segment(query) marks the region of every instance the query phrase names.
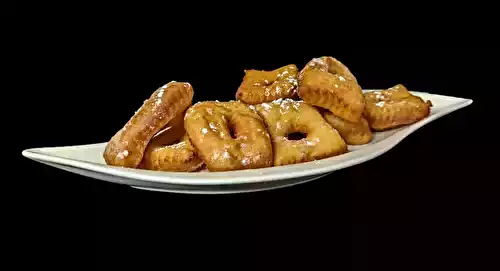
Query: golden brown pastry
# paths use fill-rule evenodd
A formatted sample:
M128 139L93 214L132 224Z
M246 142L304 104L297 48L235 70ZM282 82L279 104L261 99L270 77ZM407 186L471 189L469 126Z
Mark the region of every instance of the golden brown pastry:
M314 58L308 62L300 72L299 76L299 80L302 80L304 73L310 70L317 70L334 74L341 76L348 81L353 81L356 83L358 83L356 78L348 68L348 67L338 60L330 56L322 56L324 57Z
M279 99L272 102L260 104L255 107L264 120L272 139L274 154L274 166L278 166L306 162L334 156L347 152L347 145L336 130L329 125L315 108L301 101L295 101L291 99ZM297 133L303 136L293 138Z
M124 127L115 134L106 145L103 155L105 162L109 165L125 167L136 168L141 161L145 150L151 138L167 125L170 121L183 112L192 102L194 92L192 87L189 83L173 81L157 89L124 126Z
M298 84L297 82L298 70L295 64L291 64L271 71L249 70L245 70L245 75L241 84L236 93L236 99L248 104L255 104L272 101L281 98L292 98L296 93Z
M142 161L138 167L144 169L163 171L192 172L200 169L203 163L197 154L196 150L189 140L184 128L184 113L176 117L166 128L158 133L149 143L144 153Z
M425 101L421 98L410 93L404 85L398 84L386 90L369 92L365 93L366 107L364 115L372 129L379 131L390 129L413 123L423 119L429 115L431 110L432 105L431 101Z
M272 166L273 154L270 137L262 120L258 114L250 109L246 104L238 101L219 102L215 101L206 101L197 103L189 108L186 113L184 122L187 132L192 143L198 151L198 154L206 165L209 171L225 171L245 169L263 168Z
M364 117L361 117L360 121L355 123L344 120L336 116L329 111L324 111L323 116L328 123L335 129L336 129L347 144L354 145L360 145L369 143L372 139L373 135L369 125L367 121Z
M334 58L330 57L322 57L311 60L301 71L299 75L299 88L298 93L299 97L309 104L327 109L337 116L351 122L359 122L363 113L365 104L362 91L355 78L346 66Z

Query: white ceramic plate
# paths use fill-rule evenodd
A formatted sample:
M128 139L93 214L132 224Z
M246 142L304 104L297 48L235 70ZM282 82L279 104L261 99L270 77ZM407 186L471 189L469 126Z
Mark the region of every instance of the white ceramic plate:
M350 152L339 156L306 163L269 168L233 171L229 172L202 172L188 173L164 172L115 167L106 165L101 157L106 143L73 146L27 149L21 153L26 157L57 168L93 178L111 182L129 185L136 188L160 191L212 194L246 192L264 190L284 187L316 179L340 169L356 165L374 158L386 152L397 145L403 139L421 127L447 114L471 104L473 100L419 92L411 92L427 100L431 100L433 104L430 116L419 122L389 131L375 133L373 139L369 144L358 146L349 146Z

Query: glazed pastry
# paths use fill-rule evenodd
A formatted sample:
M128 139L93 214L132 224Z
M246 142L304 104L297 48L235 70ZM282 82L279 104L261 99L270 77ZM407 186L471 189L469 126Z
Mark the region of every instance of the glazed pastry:
M184 129L184 113L176 117L169 126L157 134L149 143L146 149L141 163L138 168L153 170L162 171L190 172L199 170L203 164L202 160L198 156L194 147L191 143Z
M348 67L338 60L330 56L322 56L324 57L314 58L308 62L300 72L299 76L299 80L301 80L305 72L309 70L317 70L334 74L341 76L348 81L353 81L357 84L358 83L356 78L348 68Z
M346 66L339 61L331 57L322 57L311 60L303 69L299 75L299 88L298 93L299 97L309 104L327 109L337 116L345 120L352 122L359 122L363 113L365 104L362 91L355 78Z
M404 85L398 84L386 90L369 92L365 93L366 107L364 115L372 129L376 131L380 131L394 128L414 123L427 117L430 113L432 105L431 101L425 101L421 98L410 93Z
M172 81L155 91L144 103L139 109L125 125L125 126L114 135L106 145L103 155L105 162L109 165L133 168L136 168L141 161L145 150L151 138L167 125L170 121L183 112L192 102L194 92L192 87L189 83L177 82Z
M335 129L336 129L347 144L354 145L360 145L369 143L372 139L373 135L369 125L367 121L364 117L361 117L360 121L355 123L344 120L336 116L329 111L324 111L323 116L328 123Z
M291 99L279 99L272 102L260 104L254 107L264 120L272 139L274 154L274 166L293 164L311 161L339 155L347 152L347 145L341 137L339 133L329 125L315 108L301 101L295 101Z
M290 165L328 158L348 153L348 145L368 144L377 132L413 123L428 117L431 111L432 103L412 94L401 84L382 91L374 91L363 94L356 78L348 68L335 58L326 56L310 60L300 72L294 64L267 71L245 70L245 75L236 93L236 101L201 101L193 104L193 87L187 82L171 82L156 90L117 133L112 137L105 147L103 157L107 165L158 171L183 172L220 172Z
M207 101L197 103L189 108L186 113L184 122L187 132L192 143L198 151L198 154L206 165L209 171L224 171L261 168L272 166L273 154L270 138L263 121L257 113L249 109L247 105L238 101L219 102L215 101Z
M255 104L272 101L281 98L290 98L296 95L298 83L297 82L298 70L295 64L291 64L272 71L245 70L245 75L241 84L236 93L236 99L248 104Z

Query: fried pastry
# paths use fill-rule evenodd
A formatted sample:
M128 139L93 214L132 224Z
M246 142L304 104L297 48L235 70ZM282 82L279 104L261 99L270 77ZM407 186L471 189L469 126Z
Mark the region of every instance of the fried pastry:
M192 99L194 94L192 86L188 83L173 81L157 89L143 104L122 129L115 134L106 145L103 155L105 162L109 165L125 167L136 168L141 161L145 150L150 140L175 117L183 112L192 103Z
M365 93L366 108L364 115L372 129L376 131L381 131L398 127L405 125L414 123L427 117L430 113L432 105L431 101L425 101L421 98L411 94L405 86L401 84L398 84L386 90L369 92Z
M369 92L364 94L355 76L343 63L329 55L309 60L300 72L293 63L273 70L247 70L235 95L236 100L224 102L214 101L200 101L193 104L194 88L187 82L171 82L159 88L150 96L121 129L114 134L105 147L103 157L107 165L158 171L183 172L219 172L289 165L323 159L347 153L349 145L360 145L369 143L377 132L413 123L426 118L431 112L432 103L412 94L401 83L386 90Z
M198 154L206 165L209 171L224 171L261 168L272 166L273 158L273 152L270 137L262 120L258 114L250 109L246 104L238 101L219 102L215 101L206 101L197 103L189 108L186 113L184 121L187 133L192 143L198 151Z
M255 104L272 101L281 98L290 98L296 95L298 85L297 81L298 73L298 69L295 64L291 64L271 71L249 70L245 70L245 75L241 84L236 93L236 100L239 100L247 104Z
M185 131L184 126L184 114L180 114L166 128L158 133L149 143L144 153L143 159L138 167L144 169L164 171L190 172L199 170L203 164Z
M347 145L341 137L339 133L329 125L315 108L301 101L295 101L291 99L279 99L272 102L260 104L254 107L264 120L272 139L274 154L274 166L278 166L306 162L326 158L345 153L347 152ZM300 137L295 137L298 133Z
M348 68L348 67L338 60L330 56L322 56L324 57L314 58L306 64L299 74L299 80L302 80L303 74L309 70L314 70L312 69L318 70L323 72L327 72L332 74L336 74L343 77L346 81L353 81L356 83L358 83L356 78Z
M322 57L311 60L303 69L299 75L299 81L298 96L308 104L327 109L337 116L345 120L352 122L356 122L360 121L365 105L362 91L356 79L345 65L339 61L331 57Z
M329 111L324 111L323 116L328 123L335 129L336 129L347 144L354 145L360 145L369 143L373 139L373 134L367 121L364 117L361 117L360 121L355 123L344 120L336 116Z

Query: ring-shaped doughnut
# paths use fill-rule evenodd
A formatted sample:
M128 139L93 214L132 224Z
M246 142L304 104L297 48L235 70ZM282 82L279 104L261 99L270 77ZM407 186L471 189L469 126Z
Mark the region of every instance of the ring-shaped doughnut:
M209 171L224 171L261 168L272 166L273 156L271 141L263 121L257 113L253 111L244 103L237 101L220 102L216 101L207 101L196 103L187 110L184 121L187 132L192 143L198 151L198 154L206 165Z
M430 114L431 108L433 106L431 101L425 101L421 98L411 94L405 86L401 84L399 84L382 91L374 91L365 93L366 108L364 114L371 128L376 131L382 131L414 123L425 118Z
M299 80L298 96L309 104L330 110L335 115L351 122L356 122L360 121L365 105L362 91L356 79L348 69L339 61L330 57L324 57L311 60L300 73Z
M191 104L194 93L192 86L188 83L173 81L156 90L143 104L122 129L117 132L109 141L106 146L103 155L106 164L111 165L125 167L136 168L143 158L143 154L150 140L175 117L183 112Z
M295 96L297 92L297 88L298 84L297 80L298 74L298 69L294 63L271 71L249 70L245 70L245 75L242 82L237 91L236 95L236 99L247 104L257 104L265 102L269 102L281 98L290 98Z
M347 145L341 137L339 133L329 125L315 108L301 101L297 101L290 99L279 99L272 102L260 104L254 107L264 120L271 137L273 145L274 157L274 166L293 164L317 160L342 154L347 152ZM292 138L291 135L295 133L301 133L304 138Z

